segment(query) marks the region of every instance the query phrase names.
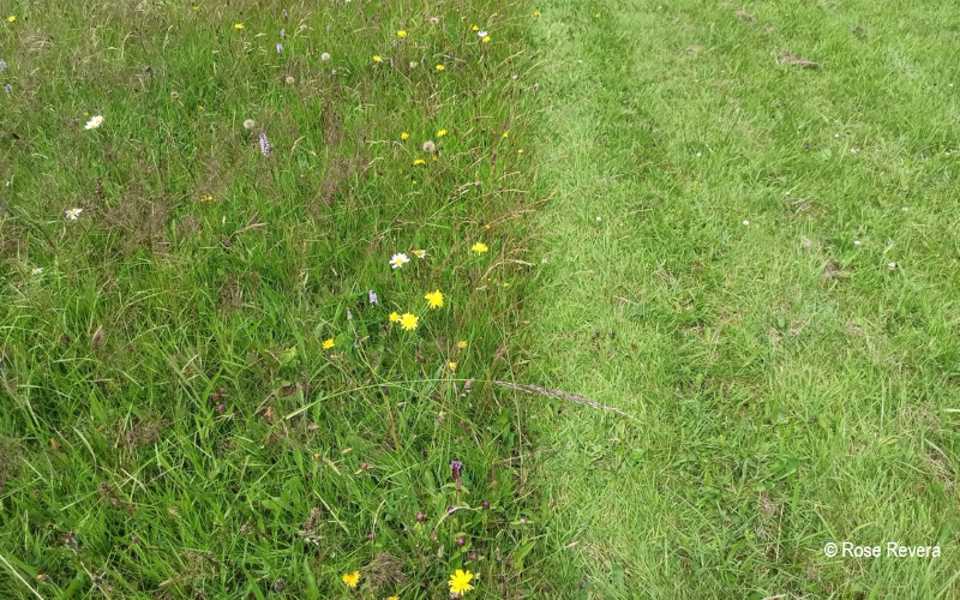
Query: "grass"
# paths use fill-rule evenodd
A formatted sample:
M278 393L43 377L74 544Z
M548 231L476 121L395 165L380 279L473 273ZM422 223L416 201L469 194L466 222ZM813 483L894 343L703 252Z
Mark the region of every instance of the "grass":
M528 9L509 2L109 2L14 1L0 31L4 115L0 159L4 183L0 221L0 399L0 597L225 598L443 597L455 568L476 573L474 597L500 598L525 593L523 558L532 546L523 479L515 461L524 444L515 398L483 382L512 377L523 277L524 228L516 219L531 201L522 173L529 172ZM389 321L391 311L418 315L419 327L408 333ZM445 306L429 311L424 295L439 288ZM395 252L407 252L412 261L395 271L387 263ZM349 591L340 576L359 570L359 588ZM83 127L94 114L105 118L97 130ZM455 458L464 464L461 482L450 471ZM474 22L490 32L487 44L470 27ZM261 132L272 146L268 157L259 150ZM483 255L470 251L478 240L490 247Z
M535 354L531 359L541 383L585 394L630 413L630 418L553 404L532 421L540 485L550 515L542 567L561 597L638 598L956 597L957 584L958 360L958 272L956 191L960 167L954 6L950 3L799 2L549 2L537 27L538 46L550 49L544 60L548 136L541 142L541 183L557 194L540 216L546 268L530 301ZM846 540L862 545L941 545L938 559L827 557L823 545ZM798 57L820 64L816 69L795 64Z

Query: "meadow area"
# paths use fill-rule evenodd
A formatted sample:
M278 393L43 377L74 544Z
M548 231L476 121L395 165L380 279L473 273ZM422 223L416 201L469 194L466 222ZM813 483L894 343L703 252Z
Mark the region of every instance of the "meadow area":
M11 0L0 9L0 599L318 599L959 598L960 304L958 10L951 2L769 1L375 0ZM887 547L892 540L906 548L937 547L936 556L865 556L842 545Z

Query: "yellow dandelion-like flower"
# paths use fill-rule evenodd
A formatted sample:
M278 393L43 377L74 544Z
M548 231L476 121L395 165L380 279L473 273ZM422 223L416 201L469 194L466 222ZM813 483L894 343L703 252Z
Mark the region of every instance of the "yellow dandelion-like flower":
M449 361L447 364L448 369L451 371L456 371L458 364L457 362L453 361Z
M472 25L471 26L471 31L476 32L480 31L480 27L478 25L474 24Z
M208 193L200 196L199 201L201 203L207 204L212 203L215 201L214 196Z
M432 292L428 292L424 297L427 301L430 309L434 309L441 308L444 304L444 296L442 292L438 289Z
M334 338L328 338L322 342L322 347L324 350L328 350L333 348L335 346L335 342Z
M487 35L488 36L485 36L481 39L482 43L490 43L492 40L491 36Z
M353 572L342 574L341 579L346 586L352 589L357 588L361 575L359 571L353 571Z
M474 578L474 574L469 571L465 571L461 569L457 569L450 577L448 584L450 593L461 595L474 589L474 586L470 583Z
M446 136L448 132L446 129L442 128L437 130L436 135L438 138Z
M388 600L400 600L398 595L392 595L385 599Z
M17 18L15 15L11 15L6 18L6 19L8 23L12 23L16 22Z
M457 342L457 348L462 350L467 348L469 344L467 340L461 340Z
M427 251L422 249L416 249L411 252L419 259L425 259L427 255Z
M401 321L401 317L400 314L394 311L390 313L389 317L389 321L393 323L397 323Z
M383 60L382 56L378 55L374 55L373 54L372 59L373 62L378 64L383 62Z
M427 164L426 160L422 159L423 158L418 158L413 161L413 166L423 166Z
M437 64L434 69L438 72L443 72L445 69L445 65L441 64Z
M409 313L404 313L400 318L399 322L402 329L406 331L412 331L416 329L418 325L419 320L417 316L413 314Z
M402 39L406 38L408 34L406 30L398 30L396 33L397 38Z
M409 132L403 131L400 135L400 140L405 141L409 140L411 136Z
M509 137L509 130L502 132L501 137L503 139L505 139Z
M488 252L489 248L485 243L481 242L476 242L470 247L471 251L479 255Z
M234 23L233 28L238 31L244 30L246 25L242 22L238 22Z
M541 11L538 9L534 9L531 14L534 18L540 17L541 15Z

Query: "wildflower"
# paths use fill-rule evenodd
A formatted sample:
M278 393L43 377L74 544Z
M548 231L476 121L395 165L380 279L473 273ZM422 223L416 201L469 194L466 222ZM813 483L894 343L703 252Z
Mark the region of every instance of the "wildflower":
M5 60L1 59L0 60L0 73L4 72L8 67L8 65Z
M442 128L436 132L436 137L440 138L446 136L448 132L446 129Z
M282 54L283 50L283 47L282 43L278 42L277 42L275 46L277 54Z
M368 291L368 300L371 305L375 305L379 304L379 301L377 293L373 290L372 289Z
M480 31L480 27L478 25L474 24L472 25L471 26L471 31L475 32L479 32Z
M374 55L373 54L372 59L373 62L378 64L383 62L383 58L379 55Z
M423 166L427 164L425 159L420 158L413 160L413 166Z
M329 350L335 347L335 342L334 338L328 338L322 342L322 348L325 350Z
M423 143L422 148L423 151L432 154L436 152L436 144L432 140L428 140Z
M243 121L243 125L244 129L249 130L253 130L256 126L256 122L252 119L247 118L249 119L247 119Z
M281 39L285 38L285 29L283 28L281 28L279 32L279 36Z
M320 56L320 60L323 62L327 62L327 61L331 60L331 54L327 52L323 52Z
M541 16L541 11L538 9L534 9L531 14L534 18L537 18Z
M449 588L451 594L462 595L474 589L474 586L470 583L474 578L474 574L469 571L465 571L461 569L457 569L450 577L448 584Z
M258 139L260 151L263 156L268 157L272 152L272 147L266 134L263 130L258 134Z
M439 24L440 20L440 18L436 16L432 16L429 18L429 22L434 25L435 25Z
M410 61L409 66L410 69L414 69L418 67L419 65L420 64L416 61Z
M5 93L9 94L12 93L13 89L11 84L8 83L4 85L4 89Z
M463 467L463 463L455 458L450 464L452 478L458 482L460 481Z
M77 221L84 210L83 208L73 208L69 209L66 209L64 214L66 219L70 221Z
M386 600L400 600L398 595L391 595L393 596L389 596Z
M397 323L401 321L401 317L400 314L394 311L390 313L389 317L389 321L392 323Z
M410 313L405 313L401 315L399 323L402 329L406 331L412 331L416 329L418 325L419 320L417 316Z
M92 117L86 122L85 127L86 130L91 130L99 128L104 122L104 117L101 115L97 115Z
M439 63L435 65L435 68L436 72L442 72L445 70L445 66L442 64Z
M467 348L469 344L467 340L461 340L457 342L457 348L462 350Z
M472 252L479 255L488 252L489 248L485 243L481 242L476 242L470 248Z
M505 130L501 135L502 140L503 139L507 139L509 136L509 130Z
M406 38L408 34L407 31L403 30L398 30L396 33L397 38L402 39Z
M491 36L487 35L483 37L482 36L481 42L487 44L485 43L490 43L492 40Z
M288 74L285 78L285 83L289 85L293 85L296 81L294 77Z
M240 31L245 29L245 24L241 22L235 22L233 26L235 30Z
M409 132L403 131L400 135L400 140L405 141L409 140L410 136Z
M358 585L361 576L359 571L352 571L354 572L343 574L341 577L341 579L346 586L352 589L356 589Z
M427 250L417 249L416 249L411 252L419 259L423 259L426 258L427 254Z
M12 23L16 22L17 18L15 15L11 15L6 18L7 22L12 24Z
M480 38L483 38L488 36L488 32L484 30L482 30L477 32L477 36Z
M209 204L214 202L215 200L212 194L206 193L208 194L204 194L199 197L199 202L205 204Z
M444 303L444 296L442 292L438 289L432 292L428 292L424 297L428 302L429 308L434 309L441 308Z
M398 269L410 261L409 257L404 253L396 253L390 259L389 263L393 269Z
M458 364L457 362L453 361L448 361L447 366L450 371L456 371Z

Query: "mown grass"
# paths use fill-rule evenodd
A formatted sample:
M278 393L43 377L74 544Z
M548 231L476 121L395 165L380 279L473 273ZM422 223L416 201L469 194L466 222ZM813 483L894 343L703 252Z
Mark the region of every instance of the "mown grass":
M539 482L553 512L547 543L557 554L544 568L562 596L601 598L916 598L957 598L958 546L958 326L957 182L960 147L955 4L948 2L624 2L568 2L544 1L537 45L551 49L544 63L550 135L542 145L544 182L557 196L542 214L546 265L531 302L537 353L530 359L543 383L583 393L629 412L630 419L554 405L537 419ZM862 545L941 545L939 559L828 557L824 545L845 540ZM796 56L818 63L818 70L796 65Z
M483 382L511 376L517 344L511 339L523 286L524 229L516 217L532 200L527 191L528 8L505 0L410 2L89 2L16 2L3 9L17 18L0 26L2 104L0 254L0 399L0 593L1 597L220 598L445 597L450 573L459 567L476 573L474 597L508 598L530 588L522 564L532 545L523 499L528 493L515 460L524 443L513 398ZM409 333L388 321L392 310L419 315L419 328ZM423 294L439 288L447 296L444 307L429 311ZM387 263L395 252L407 252L412 262L395 271ZM351 592L339 578L359 569L360 586ZM462 483L455 482L449 464L456 458L464 464ZM261 131L273 146L268 157L257 148ZM100 129L83 129L92 115L104 115ZM484 255L469 251L478 240L490 246ZM471 24L489 31L490 43L482 42ZM420 148L427 139L437 143L436 155ZM76 221L64 218L71 208L84 209Z

